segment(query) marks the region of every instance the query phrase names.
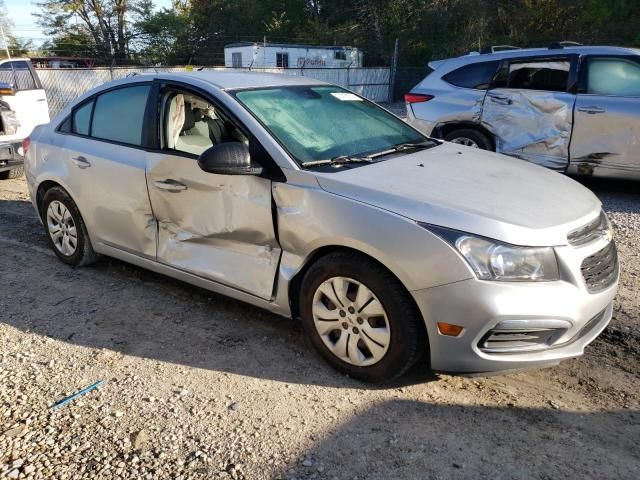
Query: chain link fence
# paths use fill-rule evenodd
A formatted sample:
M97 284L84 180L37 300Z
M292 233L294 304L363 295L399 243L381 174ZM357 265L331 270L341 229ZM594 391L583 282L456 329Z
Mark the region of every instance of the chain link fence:
M186 67L149 68L145 67L116 67L110 68L75 69L62 69L42 68L37 71L47 95L51 119L68 104L89 90L104 83L134 74L166 72L184 72ZM251 69L255 72L274 73L288 75L303 76L339 85L349 89L373 101L380 102L390 101L390 69L386 67L376 68L278 68ZM193 70L214 71L248 71L248 69L237 69L221 67L193 67Z

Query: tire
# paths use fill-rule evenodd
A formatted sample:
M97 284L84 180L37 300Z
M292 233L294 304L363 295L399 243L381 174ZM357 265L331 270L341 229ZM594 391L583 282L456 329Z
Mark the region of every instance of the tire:
M445 136L445 140L447 141L485 150L493 151L493 147L489 138L484 134L476 130L470 129L460 129L452 132Z
M53 187L46 192L43 199L41 214L49 245L61 261L72 266L84 266L96 261L99 257L92 248L85 224L75 203L64 189L60 187ZM61 235L55 235L56 230ZM65 242L65 237L69 239Z
M0 172L0 180L12 179L16 179L21 178L24 174L24 168L23 166L19 166L10 170L2 172Z
M402 284L385 268L364 256L345 252L336 252L321 258L308 269L301 283L299 303L303 326L314 347L325 360L337 370L359 380L375 383L390 381L399 377L412 367L425 351L427 340L423 319L409 294ZM339 302L341 297L346 305L334 305L330 297ZM345 296L334 293L344 285Z

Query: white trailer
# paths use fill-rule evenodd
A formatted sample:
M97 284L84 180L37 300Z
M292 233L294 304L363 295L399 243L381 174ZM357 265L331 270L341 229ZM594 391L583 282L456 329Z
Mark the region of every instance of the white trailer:
M291 44L261 43L241 42L226 45L224 49L225 61L225 67L242 68L335 68L362 67L363 52L357 48L345 46L323 46Z

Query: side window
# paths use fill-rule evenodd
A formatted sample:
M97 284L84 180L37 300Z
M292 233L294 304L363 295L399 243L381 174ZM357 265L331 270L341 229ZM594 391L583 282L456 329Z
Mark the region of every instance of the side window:
M454 70L443 77L446 82L459 87L486 90L489 86L490 82L497 70L499 61L492 61L490 62L481 62L467 65Z
M91 131L91 136L96 138L115 141L133 145L141 145L143 124L145 109L150 89L150 85L135 85L137 86L124 87L101 94L96 98Z
M90 101L76 109L74 111L72 119L72 132L77 134L84 135L89 135L90 128L91 114L93 107L93 101Z
M248 145L248 137L221 111L201 96L184 91L172 90L170 89L163 94L162 123L162 143L165 149L174 150L198 156L213 145L231 141L242 142Z
M569 74L571 64L569 60L561 59L555 60L533 61L518 63L510 63L508 73L508 88L517 89L525 89L562 92L567 91Z
M29 64L27 61L15 61L11 62L14 69L15 76L16 82L15 80L17 90L33 90L39 88Z
M588 94L619 96L640 96L640 62L629 58L619 57L618 58L612 57L607 58L603 57L597 57L595 58L589 58L587 62L587 76L586 85Z

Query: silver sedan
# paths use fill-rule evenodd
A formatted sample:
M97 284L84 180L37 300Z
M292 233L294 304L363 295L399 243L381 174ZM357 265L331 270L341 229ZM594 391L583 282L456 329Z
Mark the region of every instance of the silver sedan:
M51 248L66 265L85 266L104 254L300 320L314 346L334 368L364 381L386 381L400 376L428 352L431 369L455 372L489 372L552 364L578 355L609 323L618 280L618 261L609 223L596 196L567 177L505 156L430 139L385 110L347 90L311 79L248 73L191 73L134 76L93 89L62 111L51 124L37 127L26 143L26 173L33 204L46 229Z

